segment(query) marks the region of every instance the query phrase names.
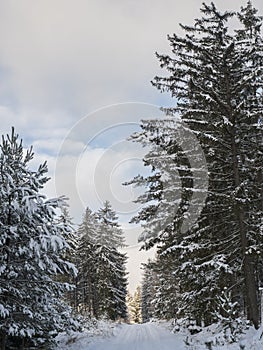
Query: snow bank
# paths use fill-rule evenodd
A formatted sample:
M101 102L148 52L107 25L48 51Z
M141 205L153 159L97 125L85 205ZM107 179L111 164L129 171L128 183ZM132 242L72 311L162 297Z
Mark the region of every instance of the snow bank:
M120 324L102 320L101 321L97 321L88 321L86 325L83 330L84 331L78 332L72 332L68 333L64 332L59 334L56 338L57 346L56 350L86 350L88 345L96 341L96 342L112 336L116 334L116 331Z
M218 324L214 324L208 327L197 329L197 333L192 335L188 328L178 327L178 323L175 327L173 323L162 323L162 325L166 327L176 334L180 335L180 336L184 335L185 349L206 350L263 350L263 327L256 331L254 327L247 327L242 333L238 335L238 340L235 342L231 342L229 335L227 331L223 329L222 325Z

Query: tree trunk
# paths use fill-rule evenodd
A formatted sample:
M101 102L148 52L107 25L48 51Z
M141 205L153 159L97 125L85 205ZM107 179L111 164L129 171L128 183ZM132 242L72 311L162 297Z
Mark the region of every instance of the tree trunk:
M23 350L24 350L25 342L25 338L23 338L21 339L20 348L18 349Z
M98 297L96 288L95 284L96 283L92 284L92 304L93 314L95 318L98 318Z
M5 350L6 348L6 339L7 341L6 333L2 332L0 332L0 338L1 336L0 341L0 350Z
M246 300L247 314L248 318L253 324L256 329L260 328L259 327L259 312L258 303L257 286L255 272L256 271L255 264L252 257L245 253L248 246L246 234L245 230L244 225L243 213L239 213L239 217L240 231L242 248L243 258L243 268L245 283Z
M258 306L257 285L257 280L255 274L256 269L255 267L255 263L250 255L246 254L249 246L247 238L247 234L245 224L244 209L242 204L236 203L236 214L239 227L240 238L241 242L241 247L243 262L243 269L245 284L245 298L247 313L247 317L253 324L257 330L259 326L259 310ZM235 141L235 130L233 130L232 137L232 150L233 170L234 174L235 186L237 189L240 185L240 180L238 162L237 151L237 147Z

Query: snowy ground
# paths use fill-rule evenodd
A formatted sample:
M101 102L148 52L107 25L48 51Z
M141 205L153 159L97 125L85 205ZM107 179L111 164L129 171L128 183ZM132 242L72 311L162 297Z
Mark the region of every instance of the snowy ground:
M103 335L88 337L88 334L83 334L73 339L71 339L75 342L67 345L63 340L58 348L60 350L128 350L181 350L185 349L183 338L183 336L173 334L162 327L153 323L148 323L146 324L141 324L127 325L129 324L118 325L116 328L112 329L112 334L109 338Z
M220 339L220 335L214 334L211 328L192 336L184 331L175 333L171 333L167 328L167 324L150 323L129 325L125 324L112 324L105 322L100 322L97 328L88 330L82 333L75 333L70 336L63 334L59 335L59 345L57 350L147 350L206 350L210 349L215 350L263 350L263 339L260 339L263 330L255 331L251 327L238 343L221 345L217 341L216 345L216 339ZM210 342L212 347L208 346Z
M86 350L90 344L102 341L104 339L109 339L119 332L117 330L123 326L121 324L111 323L107 321L98 321L97 325L92 325L91 321L87 324L87 328L82 332L73 332L70 334L63 333L59 334L57 338L58 346L56 350Z
M184 343L182 337L175 335L164 329L154 324L137 324L135 325L126 325L122 327L116 336L110 339L102 341L92 345L87 349L92 350L157 350L170 350L172 349L181 350L185 349Z
M204 345L211 343L211 350L263 350L263 340L261 336L263 330L261 329L256 331L252 326L246 330L244 334L240 336L240 338L237 342L230 344L225 341L223 333L218 333L215 326L211 325L213 326L208 327L201 332L193 336L188 337L189 343L188 349L190 350L209 349L208 345ZM225 345L221 344L225 343Z

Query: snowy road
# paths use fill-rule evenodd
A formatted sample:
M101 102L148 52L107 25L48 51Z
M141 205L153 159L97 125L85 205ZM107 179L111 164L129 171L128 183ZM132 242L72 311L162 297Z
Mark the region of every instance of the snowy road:
M119 331L116 336L110 338L102 341L91 344L87 348L87 350L185 350L186 348L182 339L180 336L173 334L159 326L152 324L142 324L140 325L126 325L122 327Z

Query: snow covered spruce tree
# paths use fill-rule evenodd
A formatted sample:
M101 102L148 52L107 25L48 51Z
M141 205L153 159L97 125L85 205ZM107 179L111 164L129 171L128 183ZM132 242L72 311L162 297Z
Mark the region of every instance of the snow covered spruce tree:
M74 227L73 218L71 217L67 206L63 206L61 209L61 213L58 218L58 223L64 225L64 231L63 235L69 247L68 248L63 255L63 259L75 265L76 267L77 261L77 257L78 237L77 233ZM76 298L77 294L76 289L77 274L65 274L63 273L58 275L56 279L57 281L64 282L71 284L72 286L71 290L66 293L65 297L70 306L76 311Z
M40 349L42 344L52 339L57 332L66 329L70 323L69 310L62 300L63 293L70 288L69 284L56 281L56 276L63 273L72 275L76 272L74 265L64 260L63 256L69 247L64 237L67 232L66 224L58 220L57 212L65 203L63 198L47 199L40 192L48 180L46 176L47 168L46 163L40 165L36 171L30 170L29 164L33 157L32 147L25 152L21 141L20 141L13 128L11 134L3 137L0 146L0 337L1 341L0 346L2 350L13 347L22 349L30 345Z
M114 320L118 318L127 319L127 313L126 299L127 289L127 275L125 267L127 259L126 255L120 252L120 248L124 246L124 241L123 232L118 222L118 218L109 201L105 201L104 206L100 208L96 215L99 224L96 237L96 241L98 261L98 267L97 271L98 275L98 293L100 301L99 310L100 316L104 315Z
M107 200L103 206L97 213L93 213L87 208L83 221L79 228L79 232L80 236L79 241L77 265L79 270L77 285L78 303L78 309L84 314L88 314L97 318L106 317L114 320L127 317L126 299L127 289L127 278L125 269L126 255L120 252L118 249L124 245L124 240L123 233L118 223L118 219L115 212Z
M95 244L97 224L95 216L89 208L86 208L86 210L78 230L79 238L77 253L77 260L78 274L76 282L75 296L76 307L79 312L84 315L88 313L91 316L97 318L98 306L98 297L96 288L97 282L97 267L98 261L96 253L96 246Z
M201 7L202 17L196 20L194 26L180 26L185 32L185 36L181 37L175 34L168 37L172 50L172 55L157 55L162 68L168 70L168 77L155 77L153 85L161 91L168 91L176 99L173 107L164 109L168 117L162 121L145 121L142 125L143 132L133 135L132 140L149 146L153 149L144 159L146 165L150 165L154 172L152 176L145 178L139 176L131 182L146 185L149 190L137 200L148 204L134 220L146 222L145 238L155 237L149 241L160 243L159 254L165 255L174 254L174 271L180 286L179 300L183 315L193 316L200 325L203 320L207 325L216 320L214 317L217 307L215 302L225 288L232 290L232 296L239 306L239 316L244 313L257 329L259 323L258 272L262 259L262 124L262 91L263 64L261 28L262 21L249 1L246 6L237 14L230 12L220 13L213 3ZM176 136L178 114L180 118L182 127L194 133L205 154L209 176L209 187L205 206L195 225L186 232L182 229L185 215L193 198L191 179L194 171L187 162L189 154L181 148ZM168 210L162 210L165 186L163 180L177 168L182 181L181 202L172 222L158 232L158 221L165 220ZM228 27L229 21L234 17L240 21L237 30L230 33ZM178 205L175 201L168 206Z
M146 204L136 217L131 220L137 223L141 222L144 229L140 238L143 242L146 249L158 243L157 256L156 260L148 266L149 273L155 274L154 287L155 294L152 301L153 309L153 316L160 318L174 318L178 309L186 310L185 307L180 306L179 297L180 282L178 278L177 270L181 265L183 256L174 248L182 241L184 236L180 230L183 220L191 199L191 192L193 183L191 171L187 152L192 152L189 146L186 151L182 148L177 138L182 133L178 129L178 123L181 124L179 119L167 118L163 120L157 120L143 121L141 126L143 132L132 135L131 139L148 146L151 150L146 156L144 160L145 165L151 167L153 174L145 178L138 176L129 183L146 186L146 192L139 197L136 201ZM195 246L193 243L189 250L192 251ZM190 141L187 137L183 142ZM199 174L202 174L203 170L201 168ZM187 132L182 134L187 136ZM198 211L198 205L196 207Z
M141 287L139 286L137 286L135 291L129 302L130 321L133 323L141 323L142 319L141 308L142 299L141 298Z
M155 316L154 309L155 304L156 306L155 300L158 283L157 275L154 270L154 262L149 259L147 263L143 264L143 268L142 291L142 300L141 304L142 322L148 322Z
M108 246L114 248L121 248L125 246L125 239L123 235L123 232L118 222L118 218L109 201L105 201L102 208L100 208L96 214L97 219L100 224L100 233L98 236L98 243L103 244L107 243Z

